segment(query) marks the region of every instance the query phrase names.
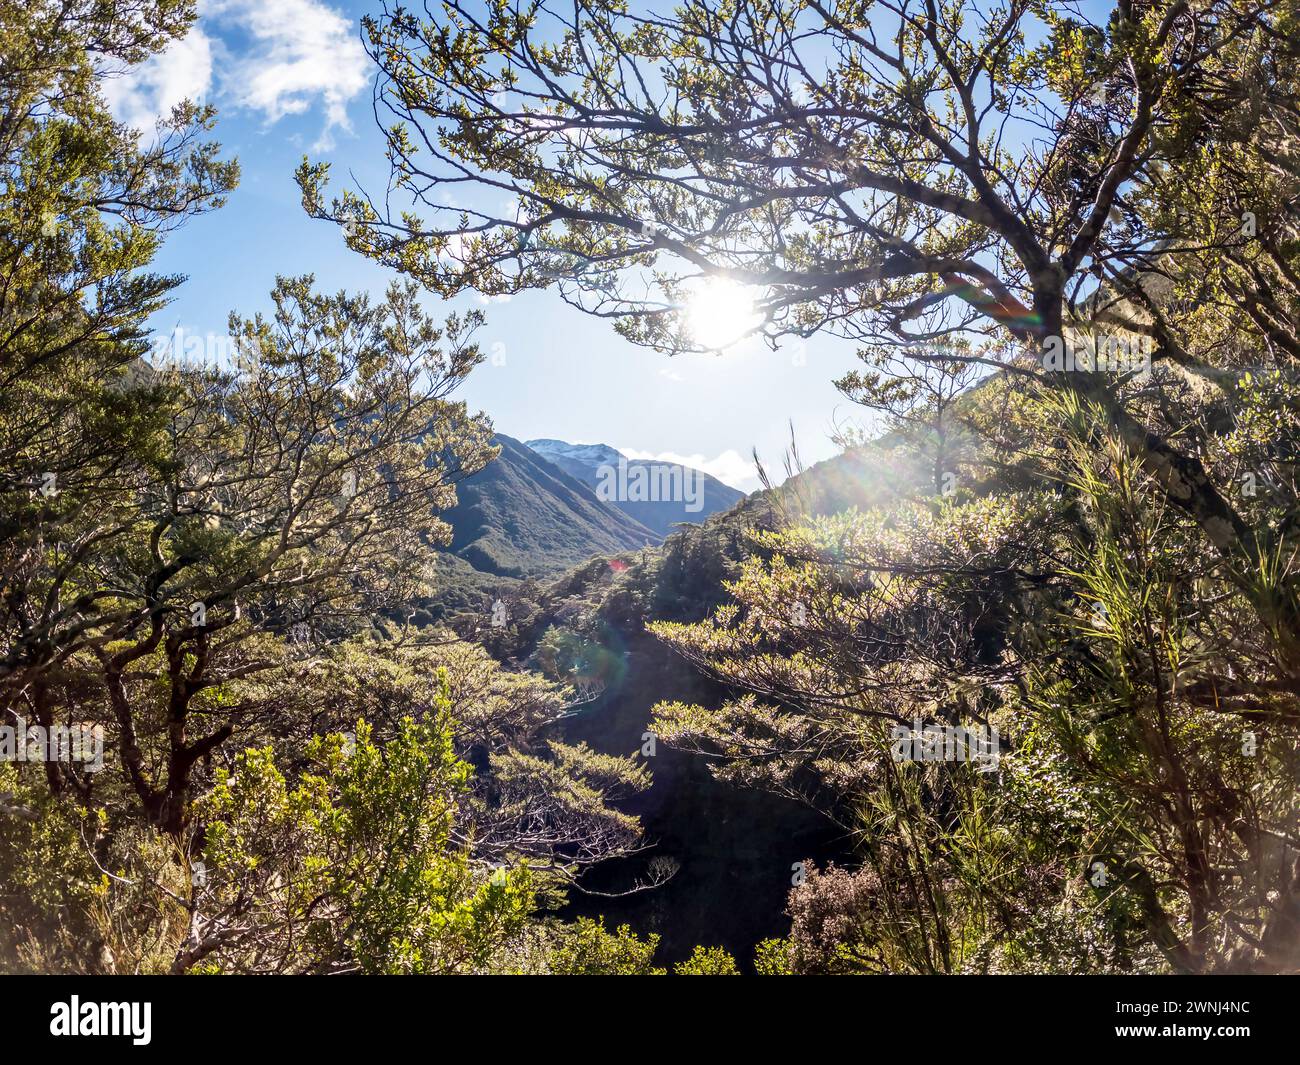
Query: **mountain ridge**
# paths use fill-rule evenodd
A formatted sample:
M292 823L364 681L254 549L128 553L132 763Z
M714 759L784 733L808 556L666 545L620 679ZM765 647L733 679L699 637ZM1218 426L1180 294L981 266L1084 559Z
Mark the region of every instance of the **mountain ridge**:
M681 523L699 524L715 513L729 509L747 495L700 470L682 464L631 458L605 444L575 444L551 438L525 440L525 445L589 488L604 503L665 538Z
M589 488L556 465L506 434L496 434L492 441L502 449L498 457L486 467L457 485L458 503L441 516L452 526L453 538L446 550L487 575L517 578L549 576L576 565L597 554L615 553L659 542L660 537L619 510L600 501Z

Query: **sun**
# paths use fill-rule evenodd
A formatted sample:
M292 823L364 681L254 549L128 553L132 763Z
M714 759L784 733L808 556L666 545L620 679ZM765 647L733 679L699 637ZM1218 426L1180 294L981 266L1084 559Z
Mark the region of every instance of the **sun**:
M686 331L694 342L707 349L722 349L736 343L761 323L762 317L756 307L753 289L726 278L709 278L692 294L685 305L684 322Z

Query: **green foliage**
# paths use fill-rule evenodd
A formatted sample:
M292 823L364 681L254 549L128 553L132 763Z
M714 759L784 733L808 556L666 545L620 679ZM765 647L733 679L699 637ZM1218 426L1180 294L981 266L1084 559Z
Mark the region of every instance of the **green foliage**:
M674 974L679 975L740 975L734 960L726 951L719 948L708 948L698 945L689 959L674 966Z
M15 765L0 764L0 951L0 971L52 973L165 973L186 930L183 863L174 842L131 820L104 809L87 809L70 796L52 796L45 782Z
M57 5L0 3L0 115L0 184L7 190L0 204L0 324L0 356L4 386L0 391L0 463L6 500L6 547L49 506L45 497L32 506L24 497L52 472L61 487L75 492L97 478L113 480L119 457L150 450L165 417L148 394L123 394L128 364L146 350L145 323L182 279L146 272L166 232L193 216L220 205L238 179L237 165L219 160L219 146L204 139L215 119L212 109L181 103L147 141L113 121L101 92L107 68L140 63L186 31L195 16L189 0L158 0L112 7L79 1Z
M230 773L219 771L213 789L196 804L196 816L205 823L204 874L195 894L202 913L175 968L181 971L209 959L223 971L288 972L452 973L477 971L525 924L533 902L527 866L492 874L471 868L466 847L453 842L455 798L467 788L470 768L454 756L445 698L437 713L419 724L407 719L383 748L374 743L369 725L359 721L353 740L338 734L316 737L306 754L318 766L290 788L268 749L248 749L238 756Z
M763 976L793 975L789 961L789 944L785 940L770 938L758 943L755 954L755 968L758 975Z
M1040 395L1016 398L1016 461L1045 468L1036 488L1013 494L917 499L875 512L849 512L754 536L757 549L727 586L734 600L702 623L655 623L651 629L682 655L747 693L713 708L668 701L656 706L655 732L666 742L715 757L720 778L812 801L860 837L858 869L812 870L790 896L791 936L763 946L756 964L763 972L1152 971L1278 970L1296 951L1289 917L1294 855L1287 839L1296 768L1293 697L1284 691L1286 634L1274 632L1246 584L1206 563L1202 532L1162 496L1098 410ZM1001 738L996 774L960 761L917 761L894 753L896 732L917 722L995 727ZM994 440L972 455L977 462L1006 462ZM1045 463L1043 439L1057 440L1062 461Z
M90 462L59 473L59 489L35 514L25 496L16 501L21 532L5 542L10 593L1 620L11 634L2 668L6 692L36 692L35 718L45 724L53 700L96 690L97 721L130 741L121 746L125 771L148 817L171 832L182 828L194 767L230 736L234 722L217 714L196 735L190 713L215 709L227 682L275 666L292 646L337 639L384 611L409 602L423 580L429 542L448 533L434 515L454 501L451 469L473 468L489 459L487 423L445 397L479 360L469 337L478 320L451 318L439 328L419 308L410 289L394 288L377 307L364 298L318 295L305 278L277 282L274 318L231 319L232 332L257 356L241 368L179 367L155 372L140 365L126 395L154 412L148 453L118 452L106 470ZM94 782L78 779L70 785L87 790Z
M605 929L604 922L581 917L575 924L566 928L548 954L549 972L555 975L664 975L665 969L653 967L652 960L659 938L653 934L642 940L626 925L619 926L613 933Z

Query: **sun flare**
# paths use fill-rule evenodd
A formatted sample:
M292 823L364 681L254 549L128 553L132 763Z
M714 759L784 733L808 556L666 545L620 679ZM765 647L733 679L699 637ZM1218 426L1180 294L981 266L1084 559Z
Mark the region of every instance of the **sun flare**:
M753 289L728 279L712 278L705 281L690 297L685 308L684 324L691 339L704 348L721 349L736 343L761 323L761 316L756 307Z

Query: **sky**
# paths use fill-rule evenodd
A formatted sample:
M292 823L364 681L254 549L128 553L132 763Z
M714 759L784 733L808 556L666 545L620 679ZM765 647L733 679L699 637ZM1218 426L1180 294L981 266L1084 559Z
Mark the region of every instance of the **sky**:
M211 102L220 112L215 136L240 163L243 180L224 208L183 225L165 244L154 268L188 276L173 302L152 322L159 336L224 337L228 313L266 311L276 275L314 274L321 289L382 292L394 275L346 248L337 226L306 217L292 173L303 157L329 162L336 189L351 176L362 186L382 190L388 173L371 105L374 72L359 40L359 19L375 0L199 0L200 19L185 39L109 85L108 98L116 116L143 130L151 130L154 116L186 98ZM779 471L792 426L805 464L836 454L831 435L836 424L861 420L864 413L835 391L832 381L857 364L853 343L825 336L774 351L755 338L714 355L665 356L618 337L609 321L587 316L547 290L487 302L470 292L449 307L481 306L488 322L478 337L488 356L459 393L474 409L486 410L498 431L522 440L542 437L610 445L632 457L687 463L747 492L758 487L750 451L755 448L770 472ZM439 298L429 293L425 304L438 312Z

